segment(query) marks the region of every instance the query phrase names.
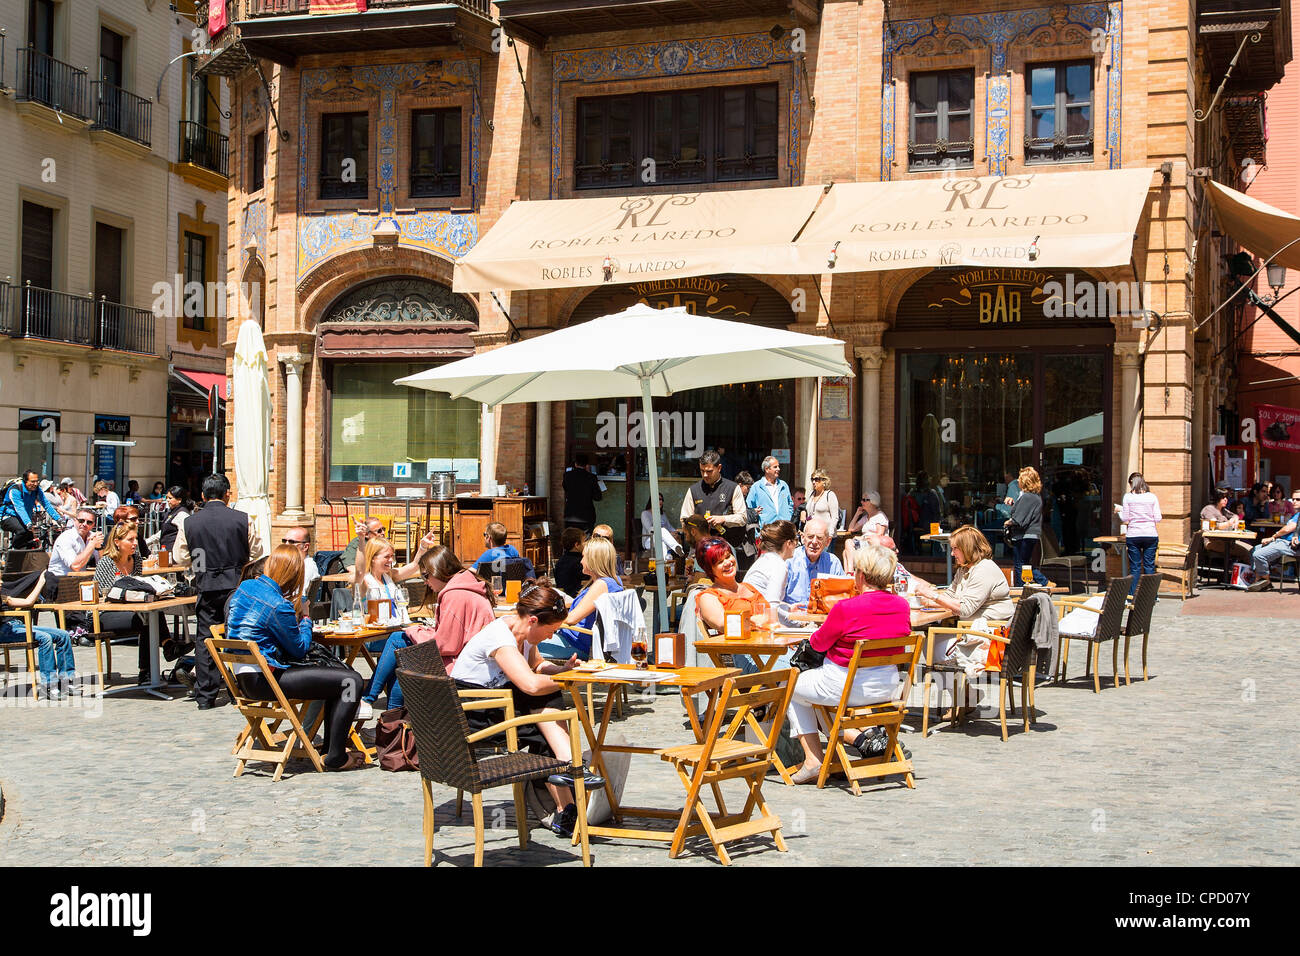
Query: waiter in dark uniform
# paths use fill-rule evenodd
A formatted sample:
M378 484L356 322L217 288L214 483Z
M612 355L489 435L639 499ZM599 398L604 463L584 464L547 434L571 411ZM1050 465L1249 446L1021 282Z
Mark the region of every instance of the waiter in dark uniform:
M722 477L719 453L710 449L699 458L701 480L690 487L682 502L679 519L682 524L691 514L705 517L712 532L728 541L736 553L738 563L744 560L744 538L746 518L746 505L738 483Z
M195 650L196 694L198 710L206 710L218 705L217 699L221 684L220 675L205 644L213 625L223 623L226 601L240 582L244 565L263 556L263 546L254 524L250 522L248 515L226 507L231 484L223 474L213 474L204 479L202 487L203 506L185 521L175 541L176 560L181 563L190 562L195 568L194 583L197 594L196 616L199 631Z

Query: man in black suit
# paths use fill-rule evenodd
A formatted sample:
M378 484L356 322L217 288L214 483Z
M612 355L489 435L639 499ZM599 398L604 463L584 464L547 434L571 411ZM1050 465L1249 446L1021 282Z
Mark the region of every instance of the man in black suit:
M198 632L195 653L196 686L195 691L199 711L218 706L221 678L205 644L213 625L223 623L225 603L238 585L244 565L263 556L263 547L255 526L246 514L226 507L231 484L223 474L213 474L204 479L202 487L203 506L187 519L177 537L175 547L176 561L191 563L197 595L196 613Z
M594 502L602 500L602 494L597 477L589 471L589 459L585 453L579 452L574 457L573 466L566 471L562 482L565 495L564 522L566 527L579 527L589 535L596 523L596 511Z

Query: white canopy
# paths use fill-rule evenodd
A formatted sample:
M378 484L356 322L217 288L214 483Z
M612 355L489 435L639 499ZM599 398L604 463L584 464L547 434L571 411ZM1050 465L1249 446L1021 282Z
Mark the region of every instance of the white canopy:
M622 312L539 336L396 380L398 384L446 392L488 404L622 397L641 392L645 421L653 422L652 395L667 396L683 390L733 383L788 378L853 375L840 340L693 315L684 308L655 309L639 303ZM656 447L658 428L645 429L654 527L661 526ZM667 620L662 536L655 536L656 568L661 623Z

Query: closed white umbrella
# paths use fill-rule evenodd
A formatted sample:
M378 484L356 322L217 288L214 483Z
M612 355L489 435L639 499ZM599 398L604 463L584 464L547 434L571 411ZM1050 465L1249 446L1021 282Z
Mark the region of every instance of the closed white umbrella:
M234 358L233 381L234 421L234 452L237 496L236 509L245 512L256 526L265 550L269 553L271 540L271 512L268 493L269 480L270 402L268 379L268 358L260 328L255 321L245 320L240 327Z
M853 375L840 340L692 315L684 308L657 309L638 304L624 311L510 345L397 380L397 384L440 391L492 405L511 402L557 401L626 396L640 392L645 423L653 423L652 398L694 388L771 379ZM655 528L660 526L656 427L645 430L649 466L650 496ZM655 535L657 587L661 622L667 621L662 538Z

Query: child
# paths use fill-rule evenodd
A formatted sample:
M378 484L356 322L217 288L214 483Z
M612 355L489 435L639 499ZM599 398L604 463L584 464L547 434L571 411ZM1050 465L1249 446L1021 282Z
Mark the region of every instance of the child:
M580 528L570 527L564 529L561 539L562 552L555 564L553 571L555 586L568 595L576 595L582 586L581 553L584 542L583 534Z

